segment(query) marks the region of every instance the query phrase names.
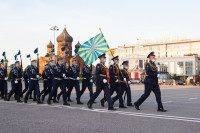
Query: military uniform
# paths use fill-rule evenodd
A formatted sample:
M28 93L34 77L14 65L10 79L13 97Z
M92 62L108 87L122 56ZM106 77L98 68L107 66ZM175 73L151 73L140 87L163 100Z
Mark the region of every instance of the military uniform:
M92 73L89 67L88 66L84 66L82 70L83 74L82 87L82 91L81 89L80 95L82 96L84 92L86 89L87 86L90 93L90 99L92 97L93 93L93 89L92 88L93 84L93 80L91 79L92 75Z
M119 107L122 107L123 109L124 105L122 97L122 92L120 82L120 81L124 80L122 78L122 76L119 69L118 65L114 63L114 64L109 67L110 84L110 95L112 96L114 92L116 92L119 99ZM102 100L101 98L101 104L103 105L106 100L105 96Z
M42 102L43 102L46 95L50 94L51 90L52 92L52 89L53 77L54 79L53 74L53 67L51 66L49 66L45 71L43 74L43 79L46 79L44 80L45 86L46 87L48 88L44 91L43 96L41 93L42 97ZM54 94L54 100L56 95L57 94Z
M11 71L10 73L11 83L12 88L8 95L8 101L9 101L11 96L15 93L15 94L17 101L18 102L22 102L20 99L20 98L22 95L22 88L21 75L22 71L21 73L21 68L14 67Z
M25 86L25 88L22 93L23 93L23 94L27 92L29 84L28 73L28 68L24 71L23 75Z
M47 101L48 104L51 104L51 100L52 98L57 92L58 87L60 87L60 88L62 92L63 98L63 103L64 101L63 105L68 105L69 107L69 105L66 100L66 94L67 96L66 91L66 87L64 81L65 74L64 70L65 71L63 67L64 66L57 63L53 68L53 75L54 79L53 80L53 88L49 95L49 97Z
M5 100L6 100L7 94L7 73L5 69L4 68L0 68L0 84L1 98Z
M130 84L128 71L126 69L122 69L121 71L124 77L119 78L124 80L120 80L120 83L122 91L122 95L123 95L125 91L127 95L127 106L134 106L132 104L131 95ZM113 103L114 102L119 99L117 95L116 96L112 98Z
M161 99L161 93L160 88L158 84L158 71L156 65L153 61L151 61L147 63L145 67L146 72L146 76L144 82L145 88L144 93L134 104L137 110L138 109L139 111L139 106L148 98L151 92L152 91L153 91L156 97L156 99L158 106L158 111L166 112L167 111L163 109L163 107ZM151 56L155 56L153 51L148 55L147 59L148 58Z
M39 82L39 77L40 79L39 73L39 69L36 67L32 65L31 65L29 69L28 70L29 86L29 88L25 96L24 101L26 103L27 103L28 97L32 92L34 90L36 94L37 98L37 103L41 103L40 99L40 95Z
M113 109L113 104L111 100L111 97L108 83L106 82L107 80L107 69L105 65L103 64L105 63L100 63L98 64L97 64L95 73L96 75L96 91L93 95L88 102L88 107L91 108L92 108L92 105L95 100L101 92L103 89L104 91L104 93L108 103L108 109Z
M80 100L80 89L79 78L80 80L79 75L79 70L77 66L73 65L72 65L69 70L70 74L71 84L70 84L68 92L67 91L68 97L67 95L68 99L70 99L71 93L73 89L74 86L76 90L76 96L77 104L82 104Z
M49 84L50 74L50 70L48 68L44 68L43 73L42 71L43 85L43 89L40 94L42 95L43 94L47 91Z

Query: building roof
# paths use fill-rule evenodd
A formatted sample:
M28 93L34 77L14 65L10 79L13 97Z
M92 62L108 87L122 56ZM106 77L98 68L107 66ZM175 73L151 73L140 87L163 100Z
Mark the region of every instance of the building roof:
M47 45L47 48L54 48L54 46L52 42L51 43L51 39L50 41Z
M80 48L81 45L79 41L78 42L75 46L75 48Z
M73 42L73 38L70 36L65 27L64 28L64 29L62 33L57 37L57 42L61 42L65 41L66 42L71 42L69 43Z

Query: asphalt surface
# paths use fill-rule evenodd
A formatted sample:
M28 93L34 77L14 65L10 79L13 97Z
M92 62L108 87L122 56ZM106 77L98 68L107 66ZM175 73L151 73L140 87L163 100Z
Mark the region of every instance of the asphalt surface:
M165 113L161 112L157 112L157 105L155 101L155 97L153 93L150 96L141 106L141 110L139 111L135 110L132 106L126 109L117 109L117 111L107 111L107 104L103 107L101 107L99 101L103 96L103 91L96 101L97 103L93 105L93 110L88 109L86 105L89 98L88 92L85 93L81 99L81 101L85 103L84 105L78 105L75 103L75 93L72 94L72 99L74 102L70 102L71 106L69 107L62 106L62 100L57 104L47 105L45 99L45 103L41 105L38 105L30 99L27 104L21 103L16 103L13 98L8 103L0 99L0 133L200 133L200 87L191 87L193 86L186 87L178 86L180 87L165 86L161 86L162 98L163 103L164 107L169 111ZM143 85L139 85L135 86L131 86L132 90L132 102L136 101L141 95L143 92ZM113 106L118 107L118 102ZM40 84L41 90L42 88L42 84Z

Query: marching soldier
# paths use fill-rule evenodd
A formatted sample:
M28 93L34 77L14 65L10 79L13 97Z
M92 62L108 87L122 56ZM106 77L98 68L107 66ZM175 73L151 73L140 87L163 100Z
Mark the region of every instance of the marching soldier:
M72 59L72 66L70 68L70 76L72 77L69 77L73 80L71 80L71 84L70 84L68 92L67 91L68 97L67 95L69 101L70 99L71 93L73 89L74 86L76 90L76 97L77 95L76 101L77 99L77 104L83 104L80 100L80 86L79 81L80 79L79 74L79 70L77 64L77 59Z
M59 86L62 92L63 100L63 105L69 106L71 105L67 103L66 98L67 93L66 92L66 87L64 82L64 78L66 77L64 70L65 71L62 64L63 63L62 59L63 61L63 57L58 57L58 62L53 68L53 73L54 77L53 82L53 90L50 92L49 97L47 101L47 102L50 106L51 102L51 100L55 93L56 95L57 91L57 90Z
M47 87L46 92L45 90L42 96L42 103L44 100L46 95L47 95L51 92L52 88L53 76L54 78L53 73L53 68L55 64L54 65L53 60L51 60L49 61L50 65L46 68L44 77L42 78L45 78L46 76L47 81L45 81L47 85ZM53 101L54 103L58 103L55 99L55 95L56 95L55 93Z
M22 93L25 94L27 92L29 84L28 74L28 70L30 66L28 65L23 74L24 81L25 85L25 88ZM32 93L30 96L30 99L32 99Z
M119 62L118 56L116 56L114 57L112 59L114 63L114 64L109 67L110 83L110 95L112 96L114 92L116 92L119 99L119 108L127 108L124 105L122 97L122 92L120 84L120 80L124 80L119 78L124 76L120 74L122 73L120 72L118 64ZM106 100L105 96L101 101L101 105L104 106L104 103Z
M109 87L107 80L107 69L105 65L103 64L106 62L106 58L104 53L103 55L99 56L100 62L101 63L97 64L96 69L96 91L90 99L87 104L88 108L92 109L92 104L93 104L95 100L101 92L103 89L108 103L108 110L115 110L117 109L113 108L113 104L111 98Z
M68 61L66 61L65 64L65 73L66 77L64 79L64 83L67 85L65 85L68 90L69 90L69 86L70 86L72 80L70 78L70 69ZM59 102L60 97L62 94L62 92L61 92L57 95L57 99Z
M47 90L49 85L49 80L50 76L49 78L49 72L50 70L48 68L48 64L45 64L45 66L42 74L43 82L43 89L40 94L40 95L44 94ZM43 100L42 99L42 101L43 101Z
M6 100L10 101L11 96L15 93L15 95L17 102L22 102L20 99L20 98L22 95L22 88L21 75L22 71L21 70L19 61L16 61L15 63L15 67L12 69L10 73L11 83L12 88L8 95L8 99Z
M149 58L149 62L147 63L145 68L146 72L146 76L144 82L145 86L145 90L143 95L134 103L136 109L139 110L140 110L139 106L147 99L151 92L152 91L153 91L156 97L156 99L158 106L158 110L156 111L164 112L168 111L164 109L162 103L161 99L161 95L160 88L158 84L158 72L155 62L155 56L154 52L152 52L146 57Z
M132 101L131 98L131 92L130 87L131 81L130 83L128 69L129 69L128 65L128 61L123 61L122 66L123 64L123 69L121 70L122 74L124 77L119 78L124 80L119 81L121 82L120 83L122 91L122 96L125 91L127 95L127 106L133 107ZM117 95L116 96L112 98L113 103L114 102L119 99Z
M82 89L80 93L80 95L81 97L86 89L87 86L90 93L90 99L92 97L93 93L92 85L93 87L92 73L90 69L86 64L82 69L83 75L82 85Z
M37 96L37 103L39 104L41 103L40 99L40 95L39 82L39 78L40 78L39 74L39 70L37 66L36 60L32 60L31 63L31 65L29 69L28 70L29 86L29 88L26 94L24 99L24 103L27 103L28 99L28 97L32 92L34 90Z
M7 99L7 81L8 79L6 70L4 65L4 61L3 58L0 62L0 87L1 91L0 89L1 93L1 98L5 100Z

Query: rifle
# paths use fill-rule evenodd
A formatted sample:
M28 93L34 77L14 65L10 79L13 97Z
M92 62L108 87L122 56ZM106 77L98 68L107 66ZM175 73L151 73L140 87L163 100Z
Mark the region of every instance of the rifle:
M21 54L20 53L21 65L21 79L23 76L23 67Z

